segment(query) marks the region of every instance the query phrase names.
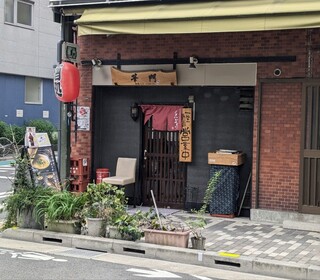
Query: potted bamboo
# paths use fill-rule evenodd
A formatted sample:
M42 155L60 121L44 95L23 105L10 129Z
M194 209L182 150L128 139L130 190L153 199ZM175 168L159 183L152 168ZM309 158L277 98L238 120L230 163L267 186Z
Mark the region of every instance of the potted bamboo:
M196 216L185 221L191 231L192 236L191 238L192 248L194 249L205 250L205 244L206 238L202 235L202 231L205 227L206 225L205 214L212 198L212 196L216 188L220 175L221 172L217 172L214 176L209 179L205 193L205 194L202 207L198 210L192 210L192 212L196 214Z

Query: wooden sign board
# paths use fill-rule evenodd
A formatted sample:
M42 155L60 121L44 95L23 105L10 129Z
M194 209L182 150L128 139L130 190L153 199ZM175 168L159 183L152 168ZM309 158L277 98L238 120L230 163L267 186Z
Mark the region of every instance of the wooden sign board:
M192 108L183 108L182 111L182 129L180 133L179 140L179 161L182 162L192 162Z
M122 71L112 67L111 69L112 81L114 85L137 86L155 86L159 85L160 86L177 85L176 71L165 72L161 70L149 71L144 71L130 72Z

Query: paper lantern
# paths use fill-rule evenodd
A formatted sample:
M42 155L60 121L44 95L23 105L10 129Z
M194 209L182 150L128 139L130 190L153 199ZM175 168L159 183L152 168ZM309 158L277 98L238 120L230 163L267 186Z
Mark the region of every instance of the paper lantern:
M54 75L54 88L55 94L58 100L66 103L68 102L72 102L77 99L79 95L80 83L80 77L78 68L74 64L67 62L63 62L55 68Z

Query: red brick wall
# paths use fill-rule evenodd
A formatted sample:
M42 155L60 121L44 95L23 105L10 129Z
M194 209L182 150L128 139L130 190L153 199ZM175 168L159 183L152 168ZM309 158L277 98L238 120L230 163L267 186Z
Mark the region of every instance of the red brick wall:
M320 33L317 29L310 32L310 38L306 30L298 30L263 32L202 34L186 35L139 35L85 36L79 37L78 42L81 48L81 60L89 60L93 58L108 59L116 59L118 52L123 59L162 58L173 58L173 52L177 52L179 57L187 57L194 55L201 57L219 58L225 57L260 56L281 56L292 55L297 57L296 62L274 62L258 64L258 82L264 78L274 78L273 74L274 68L281 68L282 72L281 78L290 78L294 77L305 78L308 72L307 56L309 44L314 50L319 41ZM261 152L260 193L259 202L261 208L290 210L297 211L298 207L299 169L299 159L301 95L301 85L295 82L291 84L264 84L262 88L263 102L261 130ZM91 84L92 77L90 66L81 66L81 91L79 101L79 105L91 106L91 97L92 93ZM72 142L72 155L91 156L91 134L87 132L79 132L77 143ZM252 184L255 188L255 168L257 148L257 98L256 98L254 118L253 173ZM313 76L319 76L319 70L316 66L320 59L319 53L313 50L312 54ZM255 191L253 188L253 208L254 206ZM258 92L258 84L256 90L256 97Z
M261 132L260 143L260 159L259 202L259 208L278 210L298 211L299 177L300 142L301 91L302 90L301 83L263 83L262 88ZM255 199L255 191L253 196Z

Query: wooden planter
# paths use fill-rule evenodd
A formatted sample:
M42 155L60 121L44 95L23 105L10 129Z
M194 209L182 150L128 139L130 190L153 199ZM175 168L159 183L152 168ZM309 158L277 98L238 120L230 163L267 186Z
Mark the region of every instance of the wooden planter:
M144 232L145 238L145 242L147 243L151 243L161 245L180 247L187 248L189 239L190 231L165 231L161 230L145 229Z

